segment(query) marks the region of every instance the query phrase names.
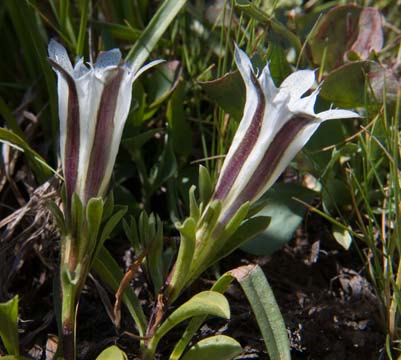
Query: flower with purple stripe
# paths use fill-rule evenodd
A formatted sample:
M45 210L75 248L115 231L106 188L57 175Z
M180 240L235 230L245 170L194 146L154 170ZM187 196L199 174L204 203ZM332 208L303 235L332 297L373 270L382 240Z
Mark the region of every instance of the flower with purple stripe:
M315 71L305 70L296 71L285 79L279 88L275 86L267 64L258 77L255 73L250 60L242 50L236 47L235 52L235 60L246 87L246 101L243 116L225 160L211 201L218 200L222 201L222 210L219 223L226 224L244 202L253 203L258 199L271 187L293 158L304 146L323 121L331 119L351 118L360 117L357 113L347 110L333 109L318 113L313 112L319 89L315 90L309 96L301 97L315 84Z
M49 60L58 77L58 86L60 133L60 153L66 188L67 203L75 192L85 205L91 197L105 197L119 147L123 130L130 108L133 82L145 71L151 67L161 62L161 60L154 61L135 72L129 65L122 62L120 50L114 49L99 54L95 63L85 65L82 58L77 61L73 68L65 48L56 41L51 40L48 47Z

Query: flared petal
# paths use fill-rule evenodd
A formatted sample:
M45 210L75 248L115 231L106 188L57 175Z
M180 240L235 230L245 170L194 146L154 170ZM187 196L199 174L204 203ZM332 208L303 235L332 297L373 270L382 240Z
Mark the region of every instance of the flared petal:
M315 72L308 70L296 71L284 80L279 88L275 87L268 66L264 68L262 74L257 78L253 71L249 58L244 52L236 47L235 56L236 63L245 83L247 92L244 114L222 168L212 200L219 199L222 203L222 210L219 222L225 225L241 206L246 202L254 202L271 187L290 162L303 147L318 128L321 122L330 119L360 117L356 113L346 110L329 110L315 115L314 106L320 89L315 90L308 96L301 97L311 89L315 81Z
M290 75L284 80L280 86L280 94L290 93L290 102L300 98L312 87L315 81L315 72L311 70L300 70L295 72Z
M316 115L319 119L320 121L324 121L332 119L337 119L358 118L361 116L360 115L354 112L347 110L339 109L335 109L333 110L329 110L322 112L321 112Z

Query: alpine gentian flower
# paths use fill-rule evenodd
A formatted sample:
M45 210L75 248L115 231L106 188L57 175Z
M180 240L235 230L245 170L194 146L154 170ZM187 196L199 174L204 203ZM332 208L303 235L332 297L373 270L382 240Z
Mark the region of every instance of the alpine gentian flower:
M285 79L279 88L275 87L267 64L259 76L255 74L249 58L242 50L236 47L235 54L235 60L246 87L246 102L242 118L221 170L212 200L220 200L222 204L222 210L219 222L225 224L245 202L254 202L271 187L293 158L304 146L322 122L330 119L351 118L360 117L356 113L346 110L330 110L315 114L314 107L319 90L315 90L308 96L302 97L313 85L315 81L315 71L305 70L296 71Z
M103 197L107 190L120 143L123 130L129 111L131 102L132 86L135 79L149 68L161 62L161 60L154 61L137 71L133 70L126 64L122 63L120 50L115 49L99 54L94 65L90 63L86 66L81 58L72 66L65 48L52 39L48 45L49 60L58 77L59 117L60 123L60 151L66 189L67 199L71 199L72 195L75 191L85 205L91 197Z

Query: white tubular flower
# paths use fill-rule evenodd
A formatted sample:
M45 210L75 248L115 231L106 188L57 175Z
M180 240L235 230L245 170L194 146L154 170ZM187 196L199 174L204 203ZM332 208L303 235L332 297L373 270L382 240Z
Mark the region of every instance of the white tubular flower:
M122 63L120 50L115 49L99 54L95 64L89 63L89 67L85 65L82 58L77 61L73 68L65 48L56 41L51 40L48 47L49 60L58 77L59 118L60 122L60 152L66 188L67 199L71 199L72 194L76 192L84 204L92 197L103 197L106 193L119 147L124 126L130 108L133 82L147 69L161 62L157 60L143 67L137 72L132 71L127 64Z
M221 223L225 223L232 217L242 204L248 201L252 203L261 197L274 183L295 156L304 146L322 122L330 119L353 118L360 116L353 111L333 109L316 114L313 109L319 90L315 90L308 96L302 97L313 85L315 81L315 72L310 70L296 71L285 79L279 88L275 87L267 64L259 76L255 74L249 58L242 50L236 47L235 54L236 63L246 86L246 103L241 121L225 160L213 195L212 200L221 200L222 204Z

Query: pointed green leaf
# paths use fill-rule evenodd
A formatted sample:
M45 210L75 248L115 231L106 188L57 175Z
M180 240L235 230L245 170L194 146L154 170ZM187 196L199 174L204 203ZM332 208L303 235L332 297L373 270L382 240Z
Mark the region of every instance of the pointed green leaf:
M103 199L99 197L95 198L92 198L88 201L86 209L86 217L88 225L89 236L93 239L95 244L99 230L102 221L103 213Z
M116 346L112 345L101 352L101 354L95 359L98 360L128 360L128 358L124 351L123 351Z
M57 172L49 166L43 158L36 152L19 136L8 129L0 128L0 142L5 143L18 150L25 153L29 161L29 163L41 183L51 176L52 173L56 174Z
M201 315L203 316L198 316L191 319L184 332L180 338L176 343L173 351L170 356L170 360L176 360L180 359L187 346L195 334L203 324L207 317L206 315ZM232 282L235 278L228 272L227 272L218 279L214 284L211 289L212 290L220 293L224 293L228 288Z
M184 107L184 102L186 94L187 93L184 81L181 80L171 97L168 103L166 116L168 121L169 129L172 136L174 151L179 155L185 156L185 157L190 155L193 149L192 138L192 130L186 113Z
M235 277L240 284L251 306L265 342L270 359L279 360L290 360L290 347L286 327L280 311L271 288L261 268L257 265L246 265L230 271L230 274Z
M123 206L121 206L123 207L119 210L108 219L102 230L101 235L97 244L97 247L96 251L95 256L96 258L98 252L99 252L105 241L109 238L111 233L114 229L119 223L127 211L127 207Z
M205 167L201 165L199 167L199 186L200 200L203 204L203 206L205 206L209 200L212 194L213 190L211 178L209 172L206 167Z
M195 192L196 188L194 185L190 187L189 194L189 203L190 217L194 219L196 223L198 221L200 217L200 211L195 196Z
M173 328L180 323L194 316L211 315L221 317L226 319L230 319L230 310L228 302L224 295L213 291L204 291L195 295L189 300L177 309L160 325L151 341L153 345L157 344L162 337Z
M187 353L183 356L182 360L230 360L243 352L241 345L234 339L230 337L223 335L217 335L203 339L196 344L191 347Z
M264 231L269 226L271 219L269 216L256 216L245 221L226 242L224 246L219 252L213 262L225 257L240 246Z
M3 342L3 343L9 354L19 356L19 348L18 325L18 295L12 299L6 302L0 303L0 336Z
M195 239L196 224L193 218L190 217L185 220L183 224L176 224L176 228L181 234L179 250L176 261L174 270L173 271L173 275L166 291L167 297L169 297L169 301L172 302L186 284L188 274L188 270L191 264L194 252L196 237Z
M202 82L198 82L202 88L212 100L216 102L225 112L229 114L235 119L239 121L241 119L245 102L245 86L240 74L238 71L234 71L214 80Z

